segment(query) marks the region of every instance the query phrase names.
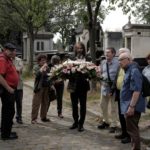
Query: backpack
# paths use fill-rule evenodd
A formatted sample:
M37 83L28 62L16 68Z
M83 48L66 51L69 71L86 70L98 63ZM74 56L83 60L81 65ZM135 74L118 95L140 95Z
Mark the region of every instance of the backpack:
M142 86L142 93L143 97L145 97L150 96L150 83L146 76L145 76L142 74L143 81Z
M150 96L150 83L146 76L145 77L142 73L142 71L138 65L134 65L132 68L132 69L137 68L141 74L142 76L142 88L141 92L143 97L145 97ZM131 78L131 75L130 76Z

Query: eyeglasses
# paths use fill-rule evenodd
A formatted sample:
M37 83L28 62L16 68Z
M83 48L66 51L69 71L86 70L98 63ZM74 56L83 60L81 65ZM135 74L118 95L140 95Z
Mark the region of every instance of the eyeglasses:
M117 59L120 61L124 60L125 59L130 59L126 57L124 58Z

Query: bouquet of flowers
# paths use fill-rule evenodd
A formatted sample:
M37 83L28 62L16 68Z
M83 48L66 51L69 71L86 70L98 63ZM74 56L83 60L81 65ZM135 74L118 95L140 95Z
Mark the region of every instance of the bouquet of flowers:
M53 80L60 79L69 79L73 77L75 77L79 74L83 74L86 78L91 79L96 79L100 77L100 71L99 67L94 64L90 62L82 61L76 61L68 60L66 61L62 64L55 66L52 68L50 74L49 72L50 79L55 79Z

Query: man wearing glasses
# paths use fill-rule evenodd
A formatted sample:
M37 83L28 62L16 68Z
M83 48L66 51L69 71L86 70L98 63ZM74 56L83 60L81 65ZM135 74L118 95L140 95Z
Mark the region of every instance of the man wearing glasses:
M144 112L145 110L145 101L141 94L142 84L142 74L141 74L137 65L137 64L134 63L133 64L131 55L128 53L122 53L119 57L119 63L122 69L123 68L125 72L125 75L121 91L120 95L120 99L121 113L125 116L127 131L130 134L132 143L132 150L139 150L141 149L140 144L140 138L138 126L139 121L141 116L141 112Z

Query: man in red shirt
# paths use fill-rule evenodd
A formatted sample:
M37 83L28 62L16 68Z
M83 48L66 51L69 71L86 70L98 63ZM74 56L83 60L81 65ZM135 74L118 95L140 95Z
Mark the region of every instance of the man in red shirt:
M15 67L12 62L12 59L13 53L16 49L16 48L12 43L8 43L4 45L4 48L2 53L0 53L0 85L2 86L3 90L1 94L2 106L2 112L1 129L1 136L2 140L6 140L17 139L18 137L16 133L17 132L11 132L13 122L14 112L15 114L14 105L15 98L14 96L14 92L18 84L18 80L19 80L17 72Z

